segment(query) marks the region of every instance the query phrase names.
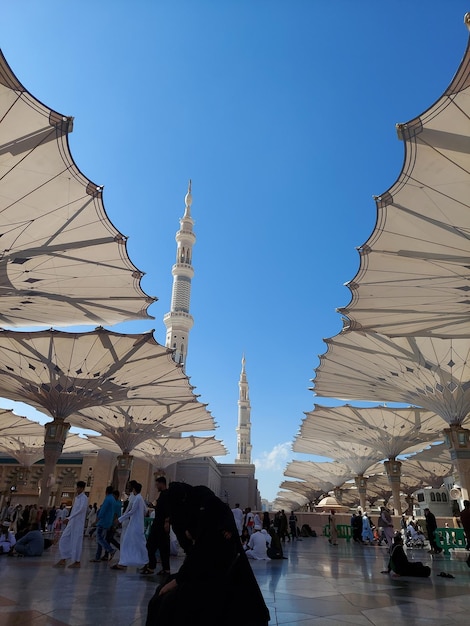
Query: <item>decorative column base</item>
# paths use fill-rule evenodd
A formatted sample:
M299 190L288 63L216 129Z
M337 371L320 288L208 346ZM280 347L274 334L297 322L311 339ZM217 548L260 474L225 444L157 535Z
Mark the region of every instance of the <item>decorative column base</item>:
M400 499L400 489L401 471L401 467L402 463L399 461L391 459L392 460L385 461L384 464L388 478L392 491L394 505L394 509L395 515L402 515L402 509Z
M457 478L462 494L462 499L469 499L470 489L470 430L463 428L458 425L451 425L450 428L444 430L445 439L450 451L450 455L457 474Z

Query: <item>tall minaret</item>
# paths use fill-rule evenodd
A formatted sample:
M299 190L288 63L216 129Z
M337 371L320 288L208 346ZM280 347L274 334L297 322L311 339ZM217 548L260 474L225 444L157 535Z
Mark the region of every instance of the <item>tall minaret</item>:
M251 408L249 398L249 390L245 368L245 358L243 355L242 362L242 368L239 383L238 418L238 425L236 430L237 434L237 444L238 452L235 461L236 464L251 464L251 453L252 449L251 440L251 427L250 416Z
M191 264L192 260L192 248L196 240L193 230L194 221L190 214L192 200L190 179L185 200L185 211L183 216L180 220L180 228L175 237L177 243L176 262L172 269L173 281L171 305L171 311L164 316L164 322L167 329L166 336L166 346L175 350L174 361L185 367L187 356L189 334L194 322L193 318L189 312L190 303L191 281L194 275L194 270Z

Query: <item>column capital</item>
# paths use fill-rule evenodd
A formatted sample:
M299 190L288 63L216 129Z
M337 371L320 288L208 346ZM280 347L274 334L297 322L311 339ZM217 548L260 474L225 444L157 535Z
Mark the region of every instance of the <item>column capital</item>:
M389 482L399 481L401 476L401 470L402 462L395 460L384 461L384 464L388 478L389 478Z

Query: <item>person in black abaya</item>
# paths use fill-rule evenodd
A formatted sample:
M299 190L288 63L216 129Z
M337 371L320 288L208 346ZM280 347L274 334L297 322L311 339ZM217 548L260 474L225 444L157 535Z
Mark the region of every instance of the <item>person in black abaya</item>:
M193 487L184 483L172 483L168 486L170 519L175 534L187 553L179 572L170 578L166 584L158 587L148 606L146 626L238 626L242 623L246 626L267 626L270 616L257 582L240 541L232 512L211 490L203 486Z
M416 561L409 561L405 553L403 546L403 539L401 533L397 532L394 538L388 566L388 573L392 572L396 575L400 576L423 577L429 577L431 572L429 566L425 566L422 562Z

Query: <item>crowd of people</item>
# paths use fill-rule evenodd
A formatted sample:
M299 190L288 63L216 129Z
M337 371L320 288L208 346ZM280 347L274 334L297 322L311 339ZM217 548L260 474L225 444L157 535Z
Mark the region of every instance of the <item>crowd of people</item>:
M20 504L14 505L10 504L6 504L0 513L0 554L5 554L9 556L41 556L45 549L49 548L52 544L52 540L45 538L44 534L47 528L49 511L35 505L27 505L24 507Z
M162 576L148 608L147 626L183 626L200 610L199 618L206 624L231 624L226 608L235 607L240 597L246 597L250 605L251 626L265 626L269 620L269 613L247 560L283 559L283 543L300 539L298 519L293 510L288 517L283 509L272 516L266 511L261 515L248 507L242 511L238 503L231 509L206 487L192 487L184 483L167 483L164 476L156 480L157 500L149 507L141 495L142 485L134 480L130 480L128 499L123 504L119 492L108 486L102 504L89 505L85 492L86 484L82 481L76 482L76 495L70 512L65 506L44 510L33 505L5 506L0 515L0 553L21 556L40 556L47 547L45 537L47 531L56 533L60 558L53 567L80 568L84 537L96 538L96 553L91 562L113 561L117 551L120 557L110 566L112 570L123 571L129 566L138 567L142 576ZM353 513L350 522L352 536L355 542L362 544L386 543L389 548L389 563L386 571L393 576L430 576L430 568L418 561L409 560L403 546L409 541L425 542L423 530L414 516L402 516L399 529L395 532L392 516L386 507L382 507L375 525L366 511ZM438 526L434 515L427 507L424 511L426 531L432 554L441 552L433 535ZM177 573L170 574L171 532L184 554L184 561ZM465 500L460 520L470 543L470 502ZM329 513L329 543L337 546L338 535L335 510ZM146 534L145 518L152 515L153 519ZM161 562L161 570L156 573L157 551ZM212 601L208 604L200 601L208 594Z
M282 544L296 540L300 540L300 532L297 525L298 519L293 510L287 518L284 510L276 512L271 520L270 513L265 511L261 518L258 512L252 513L250 506L242 510L237 502L232 511L238 534L247 557L255 560L284 559Z
M399 529L395 529L390 511L385 507L381 507L379 516L375 524L370 516L366 511L362 512L353 513L350 520L351 534L354 542L366 545L379 545L386 544L391 551L396 535L396 530L400 531L404 543L410 547L424 547L426 539L422 528L418 520L412 515L408 517L404 514L401 517ZM427 507L424 511L426 530L430 546L430 552L437 554L443 550L437 546L434 536L434 532L437 527L436 519L433 513Z
M133 479L129 483L129 498L122 504L118 493L110 486L106 488L105 497L101 505L89 505L85 492L86 484L82 481L76 482L76 493L70 512L65 506L41 512L33 505L26 507L27 515L21 505L4 508L0 533L0 552L16 555L39 556L43 552L46 532L60 529L55 536L60 559L53 566L57 568L80 568L84 537L96 538L96 552L92 562L111 561L119 550L119 559L109 567L114 570L125 570L129 566L139 567L142 576L155 575L157 550L162 564L160 583L148 607L147 626L185 626L189 623L204 623L209 626L238 624L237 607L242 596L250 614L245 626L267 626L270 615L247 558L264 558L268 547L276 543L263 527L263 523L273 530L275 525L265 516L263 521L249 510L244 513L241 530L247 530L250 538L243 544L231 509L206 487L192 487L184 483L171 483L168 487L163 476L156 479L158 498L150 508L141 495L142 485ZM170 524L179 545L184 552L184 561L176 574L170 573ZM145 519L152 514L153 519L146 537ZM280 536L284 541L287 535L274 533L279 540L276 549L282 552ZM23 514L28 523L23 536L19 536L23 528Z

